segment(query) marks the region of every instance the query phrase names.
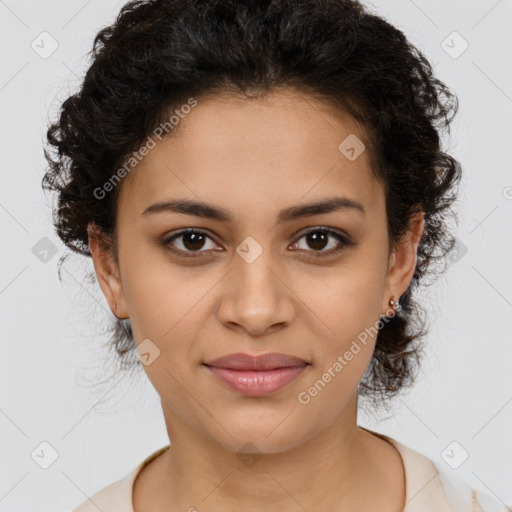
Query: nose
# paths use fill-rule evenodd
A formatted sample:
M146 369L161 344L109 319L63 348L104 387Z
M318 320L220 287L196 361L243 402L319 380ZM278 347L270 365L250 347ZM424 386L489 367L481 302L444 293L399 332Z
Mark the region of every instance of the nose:
M226 277L225 287L217 312L219 320L228 328L242 330L254 337L269 334L291 323L294 314L293 299L293 293L286 284L276 265L269 261L264 252L254 261L249 263L241 258L235 258L234 267Z

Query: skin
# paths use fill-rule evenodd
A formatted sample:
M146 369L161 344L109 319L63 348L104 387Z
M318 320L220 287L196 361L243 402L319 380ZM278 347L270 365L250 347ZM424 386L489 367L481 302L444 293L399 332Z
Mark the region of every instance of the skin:
M388 247L384 189L371 175L367 150L351 162L337 147L351 133L363 140L362 129L349 114L334 110L328 103L288 88L255 100L221 96L198 102L173 135L162 139L121 183L115 232L119 261L91 228L89 242L99 283L112 310L121 318L130 318L136 344L150 338L161 354L143 369L160 396L171 448L145 466L134 485L133 500L135 512L200 510L219 511L380 510L397 512L405 505L405 481L401 457L392 445L357 426L357 387L371 359L376 337L370 335L360 351L308 404L301 404L296 397L315 383L365 329L378 324L380 313L390 313L389 299L406 291L415 270L417 246L424 227L423 214L414 218L402 243L391 251ZM311 363L291 384L267 397L248 397L225 388L201 363L235 352L262 353L281 352L302 358ZM364 204L365 216L354 210L337 211L277 224L275 219L280 209L336 196L346 196ZM205 201L230 211L232 223L170 212L142 215L145 208L158 201L181 198ZM322 226L344 231L354 243L332 256L317 256L341 244L331 234L322 247L302 233L307 229ZM207 232L203 245L181 236L165 247L159 242L182 228L196 228ZM248 235L254 238L264 251L249 264L235 250ZM237 456L246 443L253 443L262 457L249 467ZM177 250L199 253L196 259L172 253Z

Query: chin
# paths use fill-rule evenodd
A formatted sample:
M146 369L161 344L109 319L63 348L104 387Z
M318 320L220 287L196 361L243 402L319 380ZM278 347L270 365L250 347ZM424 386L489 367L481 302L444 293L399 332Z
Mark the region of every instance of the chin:
M255 455L276 454L283 453L292 449L302 441L298 440L295 444L290 438L276 439L270 439L265 436L267 435L255 436L246 435L238 438L237 437L221 440L217 440L223 449L230 451L237 455L248 454Z
M292 449L303 442L309 437L305 431L299 432L295 428L291 429L287 427L283 419L287 415L280 415L276 421L272 422L267 419L265 421L257 422L252 421L246 416L242 421L225 421L221 424L226 430L221 428L215 432L209 432L209 437L227 450L237 453L263 454L282 453Z

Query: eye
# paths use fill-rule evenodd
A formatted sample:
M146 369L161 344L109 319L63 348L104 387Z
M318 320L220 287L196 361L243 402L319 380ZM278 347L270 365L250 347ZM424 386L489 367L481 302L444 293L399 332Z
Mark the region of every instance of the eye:
M306 247L306 252L320 253L314 255L321 257L336 254L343 250L345 246L350 246L355 244L341 233L332 229L323 227L316 227L302 234L299 240L305 239L307 244L315 250L309 252ZM334 242L328 250L323 250L327 247L329 247L329 238L333 239L339 243ZM292 246L300 248L297 242Z
M206 252L198 250L204 247L206 239L214 240L205 232L200 230L190 228L181 231L173 235L162 240L162 244L166 247L172 245L175 240L184 239L177 244L177 245L182 247L177 247L177 250L170 248L175 252L186 257L197 257L192 253L199 252Z
M192 228L187 228L163 239L161 243L165 247L169 247L173 252L185 257L200 257L201 253L211 250L216 251L216 246L211 237L205 232L201 230ZM299 240L306 239L308 245L315 250L311 251L298 247L299 243L295 242L292 247L311 252L320 257L336 254L341 251L346 247L355 244L349 238L341 233L330 228L320 227L316 227L302 234ZM334 247L324 251L326 246L329 247L329 238L338 242L334 243ZM207 239L212 242L213 246L204 250ZM175 244L175 240L180 242Z

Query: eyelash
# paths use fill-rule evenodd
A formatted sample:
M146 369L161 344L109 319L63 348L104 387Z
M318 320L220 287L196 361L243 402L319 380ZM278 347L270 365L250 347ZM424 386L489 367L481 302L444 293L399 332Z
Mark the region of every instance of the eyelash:
M320 226L311 229L301 234L301 235L293 245L295 245L303 238L312 233L318 232L322 232L337 239L342 244L336 248L326 251L305 251L315 253L314 258L319 257L323 257L336 255L346 247L356 245L351 240L341 233L330 228ZM206 251L185 251L173 248L171 242L180 237L187 234L192 233L204 235L211 239L207 232L194 228L187 228L176 233L171 236L165 237L161 242L164 247L169 248L173 252L181 256L189 258L196 258L203 257L199 254Z

